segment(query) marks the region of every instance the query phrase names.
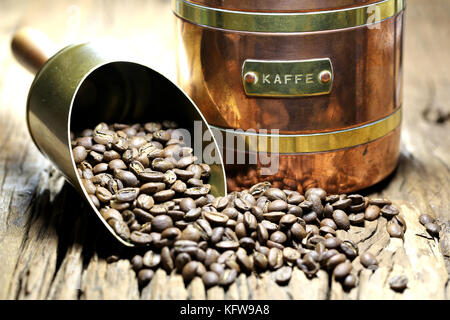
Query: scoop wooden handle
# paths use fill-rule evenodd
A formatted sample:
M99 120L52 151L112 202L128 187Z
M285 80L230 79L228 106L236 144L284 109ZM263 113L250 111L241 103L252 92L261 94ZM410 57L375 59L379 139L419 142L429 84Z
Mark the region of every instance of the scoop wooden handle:
M17 31L13 37L11 44L12 51L17 60L32 73L35 74L57 50L55 44L43 33L34 29L26 27Z

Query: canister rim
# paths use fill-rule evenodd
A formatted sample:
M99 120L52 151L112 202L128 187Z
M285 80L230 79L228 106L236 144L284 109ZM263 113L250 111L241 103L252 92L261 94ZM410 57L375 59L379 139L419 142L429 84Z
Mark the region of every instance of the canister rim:
M255 12L276 12L283 13L324 11L344 9L368 5L385 1L383 0L291 0L287 1L273 0L248 0L244 1L240 0L187 0L187 2L213 8L229 10Z
M284 33L321 31L335 30L372 25L386 20L395 16L404 10L406 6L406 0L385 0L365 5L353 7L349 7L333 10L306 12L287 12L241 11L224 9L196 4L189 0L172 0L173 10L175 15L192 23L203 26L228 30L232 31Z

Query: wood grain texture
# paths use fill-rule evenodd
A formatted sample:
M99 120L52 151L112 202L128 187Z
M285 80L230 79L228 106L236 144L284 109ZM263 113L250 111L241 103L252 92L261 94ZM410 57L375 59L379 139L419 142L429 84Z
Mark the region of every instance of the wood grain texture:
M450 31L450 2L446 0L423 1L409 0L407 13L404 70L405 83L401 157L397 171L385 181L364 192L370 196L380 195L390 198L399 206L408 226L404 241L389 238L385 230L386 220L367 222L365 228L354 227L348 232L340 231L341 235L357 242L361 253L367 250L378 256L380 268L374 272L364 269L356 258L353 271L359 275L359 286L346 293L339 284L322 271L311 281L302 272L295 268L290 283L284 287L277 286L270 271L261 275L240 276L227 290L217 287L206 290L198 278L185 287L180 275L157 271L152 281L140 291L127 259L108 264L104 258L120 251L114 241L101 227L75 190L65 182L61 175L38 151L29 137L25 122L26 94L33 78L15 62L10 51L10 40L14 30L28 24L45 32L62 46L102 36L113 36L123 40L125 45L142 53L142 60L174 79L175 70L173 53L172 20L169 1L78 1L76 5L69 1L20 1L5 0L0 3L0 174L0 299L419 299L449 299L450 245L450 121L443 116L450 113L450 44L447 38ZM428 237L416 218L422 212L436 217L443 228L439 242ZM408 287L401 295L389 289L388 280L396 274L405 274L409 280Z

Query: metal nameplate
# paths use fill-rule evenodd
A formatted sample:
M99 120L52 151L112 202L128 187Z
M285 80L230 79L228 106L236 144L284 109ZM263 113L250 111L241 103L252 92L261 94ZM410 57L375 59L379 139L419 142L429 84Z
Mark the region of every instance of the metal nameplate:
M318 59L287 61L249 60L245 60L242 69L242 76L243 84L246 95L251 96L280 97L295 97L321 95L330 93L333 81L333 70L331 61L328 57L322 59Z

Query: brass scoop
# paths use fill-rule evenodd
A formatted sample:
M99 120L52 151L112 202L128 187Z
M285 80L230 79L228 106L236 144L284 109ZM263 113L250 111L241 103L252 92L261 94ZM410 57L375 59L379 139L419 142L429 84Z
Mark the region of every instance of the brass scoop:
M76 132L86 128L93 127L100 122L113 123L133 123L167 119L176 121L182 127L193 133L194 121L200 121L202 125L202 132L209 131L211 141L202 141L202 150L213 142L219 164L211 164L211 174L209 182L212 194L217 196L226 194L225 173L219 149L211 130L200 111L194 103L178 86L156 71L139 63L128 61L130 54L122 54L120 47L104 43L86 43L68 46L53 55L54 47L50 40L43 34L36 30L25 28L17 32L12 39L12 50L17 59L26 67L36 75L29 91L27 102L27 124L32 139L41 152L51 160L62 172L68 181L79 191L90 204L93 210L113 236L126 246L135 246L117 236L113 230L103 218L84 189L78 176L72 153L70 132Z

